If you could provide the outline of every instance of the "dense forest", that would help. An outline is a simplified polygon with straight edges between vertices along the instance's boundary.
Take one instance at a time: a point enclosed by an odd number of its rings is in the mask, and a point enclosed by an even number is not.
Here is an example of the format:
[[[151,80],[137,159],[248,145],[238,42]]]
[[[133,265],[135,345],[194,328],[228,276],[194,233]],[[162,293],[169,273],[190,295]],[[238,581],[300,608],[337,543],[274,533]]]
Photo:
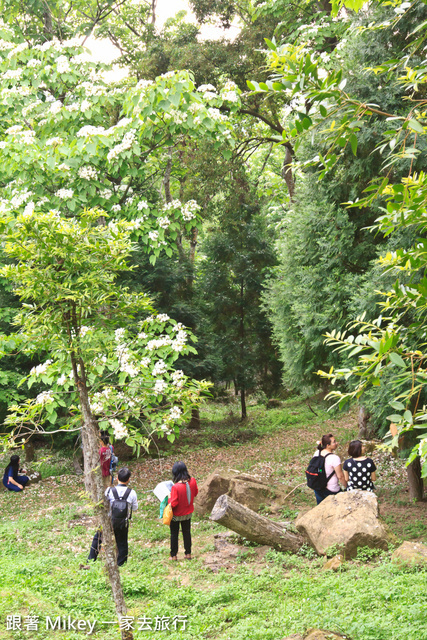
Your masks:
[[[101,479],[96,473],[100,429],[140,452],[154,439],[165,438],[173,444],[185,424],[200,429],[200,399],[236,396],[244,428],[250,397],[266,402],[294,395],[307,400],[321,393],[337,411],[349,406],[358,408],[360,437],[381,437],[392,452],[406,459],[411,499],[422,500],[427,467],[426,356],[427,306],[426,181],[427,131],[426,2],[324,0],[188,0],[197,22],[182,11],[158,26],[156,0],[1,0],[0,43],[0,149],[1,311],[0,414],[4,449],[24,445],[36,435],[55,435],[56,443],[72,443],[81,433],[87,491],[96,505],[102,495]],[[107,512],[100,508],[109,574],[118,615],[126,613]],[[110,65],[95,61],[85,46],[89,38],[102,40],[118,52],[114,74]],[[199,37],[201,25],[218,24],[224,36],[214,40]]]
[[[209,381],[214,396],[232,388],[241,401],[241,418],[245,419],[247,394],[262,393],[267,399],[286,393],[310,394],[332,391],[341,403],[355,399],[360,403],[361,428],[381,437],[389,432],[390,421],[398,426],[392,444],[408,455],[424,432],[424,326],[423,197],[425,148],[424,137],[424,2],[363,5],[306,2],[209,2],[193,0],[190,5],[200,24],[221,24],[224,36],[216,40],[199,39],[199,28],[181,12],[157,28],[156,2],[84,3],[3,3],[1,167],[3,235],[1,416],[5,420],[10,407],[22,402],[38,413],[31,403],[32,391],[46,392],[72,369],[63,370],[72,345],[71,331],[78,339],[97,302],[79,299],[80,315],[64,330],[70,332],[62,353],[59,343],[13,327],[23,321],[21,302],[39,298],[41,271],[32,292],[16,277],[15,261],[26,258],[11,246],[22,228],[21,215],[32,228],[39,215],[76,220],[83,209],[99,211],[97,219],[111,229],[115,221],[128,224],[129,254],[126,270],[115,264],[116,291],[149,297],[156,312],[190,329],[198,348],[172,350],[184,380]],[[71,380],[62,397],[57,383],[53,399],[35,421],[49,431],[75,421]],[[109,40],[120,53],[117,63],[125,72],[121,81],[107,81],[107,65],[94,63],[83,48],[89,35]],[[139,308],[126,318],[130,334],[147,314]],[[423,439],[412,456],[418,478],[425,455]],[[52,336],[59,326],[45,317],[42,328]],[[22,413],[19,418],[8,415],[7,424],[22,423]],[[98,337],[94,341],[85,357],[93,358]],[[45,305],[54,302],[47,286]],[[99,392],[92,379],[89,397]],[[82,288],[97,279],[94,270]],[[193,406],[193,422],[197,424],[197,408]],[[20,383],[27,376],[30,389]]]

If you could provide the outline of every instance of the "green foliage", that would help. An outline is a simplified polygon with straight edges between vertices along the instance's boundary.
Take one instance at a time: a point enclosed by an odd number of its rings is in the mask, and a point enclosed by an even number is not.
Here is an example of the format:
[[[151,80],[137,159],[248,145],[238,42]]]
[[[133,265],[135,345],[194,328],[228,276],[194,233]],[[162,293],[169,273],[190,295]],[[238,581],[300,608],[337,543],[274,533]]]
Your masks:
[[[80,428],[82,414],[86,420],[91,413],[98,415],[100,429],[109,430],[114,438],[125,438],[128,446],[146,447],[153,431],[173,441],[178,430],[177,426],[204,385],[188,386],[183,372],[174,370],[173,365],[179,354],[194,351],[187,343],[187,334],[183,327],[164,315],[150,316],[136,326],[134,320],[136,314],[150,309],[146,296],[133,294],[124,288],[116,289],[115,279],[118,272],[128,270],[127,259],[133,248],[130,236],[132,224],[125,222],[99,225],[100,211],[87,211],[78,218],[67,219],[56,214],[24,214],[16,218],[10,217],[2,221],[4,251],[17,262],[3,267],[2,275],[14,282],[16,292],[24,303],[15,320],[22,328],[17,338],[26,352],[45,352],[51,355],[49,361],[32,369],[28,378],[29,387],[38,379],[52,388],[21,405],[12,407],[6,422],[14,427],[13,437],[27,437],[33,430],[41,430],[42,421],[46,420],[55,425],[59,411],[68,410],[69,419],[64,426]]]

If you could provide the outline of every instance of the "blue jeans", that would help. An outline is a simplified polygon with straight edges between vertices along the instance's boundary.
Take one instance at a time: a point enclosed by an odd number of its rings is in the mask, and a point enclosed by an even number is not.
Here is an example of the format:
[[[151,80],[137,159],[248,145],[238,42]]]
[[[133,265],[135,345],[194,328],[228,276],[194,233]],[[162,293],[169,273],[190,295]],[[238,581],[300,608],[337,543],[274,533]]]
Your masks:
[[[327,489],[318,490],[314,490],[315,495],[316,497],[317,505],[330,495],[335,495],[341,491],[335,492],[333,492],[326,488]]]

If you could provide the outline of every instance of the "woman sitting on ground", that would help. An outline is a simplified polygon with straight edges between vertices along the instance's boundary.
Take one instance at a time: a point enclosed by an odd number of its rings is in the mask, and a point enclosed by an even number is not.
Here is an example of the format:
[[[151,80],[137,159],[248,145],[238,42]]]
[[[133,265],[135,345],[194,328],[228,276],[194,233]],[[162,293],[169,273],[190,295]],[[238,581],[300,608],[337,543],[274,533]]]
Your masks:
[[[170,556],[172,560],[177,560],[179,529],[181,522],[181,526],[184,542],[185,559],[191,560],[191,517],[194,510],[194,506],[193,502],[198,493],[198,488],[195,478],[190,477],[186,466],[184,462],[177,462],[173,465],[172,472],[173,480],[174,484],[171,490],[169,501],[173,511],[173,518],[170,524],[171,540],[171,545]]]
[[[365,456],[365,448],[363,444],[360,440],[354,440],[349,443],[348,453],[351,457],[344,462],[343,469],[345,478],[347,482],[347,491],[358,489],[374,492],[375,488],[373,483],[376,479],[376,467],[372,459]]]
[[[20,473],[24,473],[23,469],[19,469],[19,461],[20,459],[18,455],[11,455],[10,461],[5,470],[3,478],[3,485],[10,491],[20,492],[25,488],[29,481],[28,476],[24,475],[17,475]]]

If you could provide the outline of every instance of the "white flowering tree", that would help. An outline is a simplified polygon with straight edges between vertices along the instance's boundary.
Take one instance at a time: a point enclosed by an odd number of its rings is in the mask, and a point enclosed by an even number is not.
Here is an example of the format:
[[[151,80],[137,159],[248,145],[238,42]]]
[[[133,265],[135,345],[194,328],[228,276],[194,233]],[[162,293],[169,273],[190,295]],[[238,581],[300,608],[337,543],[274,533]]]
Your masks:
[[[170,156],[165,150],[205,136],[219,146],[231,138],[231,127],[219,108],[228,97],[203,95],[207,92],[196,90],[188,72],[168,73],[152,82],[127,80],[115,85],[105,82],[106,66],[91,63],[78,43],[51,41],[34,46],[0,25],[0,183],[1,187],[0,210],[7,261],[2,275],[13,281],[24,305],[15,319],[23,328],[3,345],[19,342],[22,351],[47,355],[48,359],[29,373],[28,384],[40,381],[50,389],[12,409],[7,420],[13,433],[8,437],[9,445],[15,435],[21,439],[50,422],[49,429],[82,428],[86,488],[96,505],[102,496],[98,454],[98,438],[100,428],[136,447],[146,446],[153,433],[172,439],[204,386],[194,384],[172,366],[178,355],[190,352],[185,329],[162,315],[152,314],[138,326],[137,319],[147,313],[148,299],[117,288],[116,274],[127,270],[126,260],[137,242],[149,252],[152,263],[163,249],[170,256],[179,238],[197,226],[199,203],[160,198],[158,189]],[[101,508],[107,567],[119,616],[126,611],[115,559],[112,534],[107,513]]]
[[[31,42],[21,42],[14,32],[3,25],[0,29],[0,214],[10,214],[56,211],[65,216],[73,216],[83,208],[100,208],[115,218],[127,220],[133,224],[133,238],[148,252],[153,263],[162,250],[170,256],[182,235],[192,237],[199,221],[199,205],[195,199],[182,203],[175,197],[161,198],[159,191],[171,155],[180,164],[178,154],[169,154],[171,148],[190,144],[205,136],[216,145],[232,145],[231,125],[220,109],[228,97],[205,95],[205,90],[196,91],[190,76],[187,72],[169,73],[152,82],[127,79],[120,84],[108,84],[105,79],[106,65],[92,63],[78,41],[59,42],[55,40],[31,46]],[[6,371],[1,383],[7,388],[15,383],[16,373]]]
[[[14,262],[2,268],[1,275],[14,283],[16,293],[24,303],[15,321],[21,327],[15,338],[24,351],[49,353],[50,359],[30,371],[29,384],[39,379],[51,388],[19,406],[12,406],[7,421],[13,430],[6,438],[10,445],[36,431],[42,431],[45,420],[56,421],[57,412],[69,414],[61,428],[81,429],[84,455],[85,486],[94,504],[102,505],[102,487],[98,454],[100,427],[108,431],[113,439],[124,438],[130,446],[145,447],[154,433],[173,440],[180,424],[207,384],[191,382],[172,365],[178,356],[192,351],[186,330],[165,315],[150,315],[142,322],[135,324],[135,315],[151,309],[146,295],[132,293],[116,285],[116,274],[131,269],[126,263],[135,245],[131,240],[132,224],[125,221],[100,226],[99,219],[104,212],[87,210],[77,218],[66,218],[55,212],[43,213],[34,211],[2,218],[3,244],[5,253]],[[98,508],[103,530],[106,562],[118,616],[123,616],[126,612],[115,555],[115,547],[107,509]]]

